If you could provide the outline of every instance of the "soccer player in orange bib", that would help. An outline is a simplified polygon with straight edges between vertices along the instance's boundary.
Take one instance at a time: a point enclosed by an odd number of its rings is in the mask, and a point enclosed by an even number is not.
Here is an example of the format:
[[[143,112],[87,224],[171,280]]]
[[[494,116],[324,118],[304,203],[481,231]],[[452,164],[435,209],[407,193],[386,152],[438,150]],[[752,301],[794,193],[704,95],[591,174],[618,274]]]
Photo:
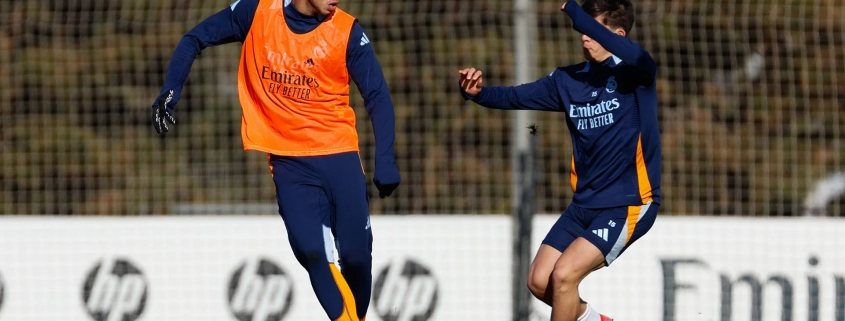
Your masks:
[[[383,73],[368,38],[355,18],[337,7],[338,0],[237,0],[228,7],[203,21],[184,36],[174,52],[163,89],[153,105],[152,119],[157,133],[166,133],[175,122],[173,111],[194,59],[204,48],[234,42],[243,42],[238,77],[238,94],[243,113],[241,131],[245,149],[267,152],[279,208],[293,252],[301,265],[308,271],[314,292],[330,320],[364,320],[368,309],[372,284],[372,237],[365,177],[360,159],[355,114],[349,103],[350,79],[358,86],[373,124],[376,144],[374,183],[382,198],[390,196],[400,182],[400,175],[394,160],[395,118],[392,103]],[[334,249],[338,250],[339,262],[334,262]]]

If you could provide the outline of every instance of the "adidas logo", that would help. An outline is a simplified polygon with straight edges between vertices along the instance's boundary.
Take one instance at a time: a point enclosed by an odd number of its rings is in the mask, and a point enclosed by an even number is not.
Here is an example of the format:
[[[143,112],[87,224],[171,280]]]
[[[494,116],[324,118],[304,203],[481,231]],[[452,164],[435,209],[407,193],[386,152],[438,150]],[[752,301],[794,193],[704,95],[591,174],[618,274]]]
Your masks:
[[[363,34],[360,42],[360,46],[363,46],[369,43],[370,43],[370,41],[367,36],[366,34]]]
[[[313,59],[310,58],[305,61],[305,64],[309,66],[313,66],[314,64]]]
[[[604,229],[600,229],[592,230],[592,233],[598,236],[604,240],[604,241],[608,241],[608,229],[606,228],[602,228]]]

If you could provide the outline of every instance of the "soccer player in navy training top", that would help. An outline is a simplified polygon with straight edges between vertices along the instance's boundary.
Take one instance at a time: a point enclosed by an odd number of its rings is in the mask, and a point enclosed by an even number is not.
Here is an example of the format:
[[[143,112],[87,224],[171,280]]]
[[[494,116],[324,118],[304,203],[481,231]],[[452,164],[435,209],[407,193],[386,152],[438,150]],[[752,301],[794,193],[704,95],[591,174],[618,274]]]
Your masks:
[[[238,0],[200,23],[185,35],[174,52],[163,89],[153,104],[152,117],[156,131],[163,134],[169,130],[167,123],[175,124],[173,110],[195,57],[206,47],[242,41],[238,78],[239,101],[243,112],[241,130],[245,149],[267,152],[279,208],[293,252],[299,262],[308,272],[313,289],[329,320],[356,321],[365,319],[371,296],[372,278],[372,231],[369,215],[366,177],[360,161],[355,114],[349,103],[350,82],[355,82],[363,96],[366,109],[371,118],[376,139],[375,170],[373,180],[382,198],[390,195],[400,182],[400,174],[394,160],[394,145],[395,128],[394,111],[387,85],[369,39],[355,18],[337,7],[339,0]],[[335,264],[335,246],[338,250],[339,266]]]
[[[582,7],[572,0],[560,7],[571,18],[575,30],[582,34],[583,50],[586,62],[559,68],[547,76],[532,83],[510,87],[482,87],[482,72],[473,68],[460,70],[462,95],[487,108],[510,110],[540,110],[566,113],[566,119],[573,145],[569,183],[574,193],[571,203],[547,234],[532,264],[527,285],[535,297],[552,306],[552,321],[606,321],[611,319],[598,313],[579,296],[579,284],[589,273],[610,264],[635,241],[646,233],[654,223],[660,201],[661,157],[660,136],[657,122],[656,63],[641,46],[627,37],[634,23],[634,11],[630,0],[584,0]]]

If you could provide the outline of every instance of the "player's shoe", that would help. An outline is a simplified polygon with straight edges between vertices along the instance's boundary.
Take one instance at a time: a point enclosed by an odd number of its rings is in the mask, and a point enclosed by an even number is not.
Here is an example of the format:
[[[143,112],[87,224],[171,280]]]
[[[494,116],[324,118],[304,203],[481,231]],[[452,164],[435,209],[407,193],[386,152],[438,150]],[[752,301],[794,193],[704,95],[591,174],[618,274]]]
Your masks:
[[[612,321],[614,320],[609,317],[602,315],[600,315],[601,321]]]

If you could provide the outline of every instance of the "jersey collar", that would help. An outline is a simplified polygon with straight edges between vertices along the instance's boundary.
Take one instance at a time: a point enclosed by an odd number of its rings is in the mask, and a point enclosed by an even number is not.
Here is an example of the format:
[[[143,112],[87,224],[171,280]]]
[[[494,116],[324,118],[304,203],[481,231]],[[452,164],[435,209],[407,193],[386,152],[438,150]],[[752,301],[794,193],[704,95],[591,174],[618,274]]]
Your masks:
[[[591,62],[589,61],[587,61],[585,67],[582,69],[576,72],[577,73],[585,73],[589,72],[591,66]],[[611,58],[613,59],[614,65],[619,65],[622,61],[621,59],[614,55],[612,55]],[[606,59],[606,61],[601,64],[603,64],[608,61]]]

